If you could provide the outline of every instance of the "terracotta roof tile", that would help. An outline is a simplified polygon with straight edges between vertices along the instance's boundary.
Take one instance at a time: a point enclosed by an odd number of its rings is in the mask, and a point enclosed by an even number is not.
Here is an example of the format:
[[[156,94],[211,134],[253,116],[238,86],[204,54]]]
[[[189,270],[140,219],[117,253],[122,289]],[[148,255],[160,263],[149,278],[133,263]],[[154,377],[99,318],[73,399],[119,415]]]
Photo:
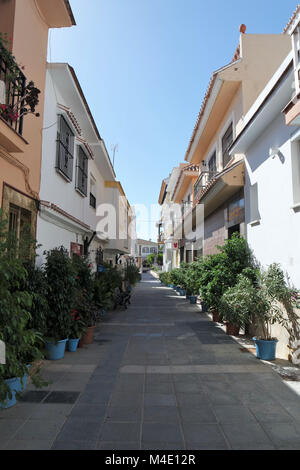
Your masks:
[[[288,30],[292,24],[295,19],[297,15],[300,11],[300,4],[298,4],[296,9],[288,23],[285,28],[283,32],[283,33],[287,33]]]

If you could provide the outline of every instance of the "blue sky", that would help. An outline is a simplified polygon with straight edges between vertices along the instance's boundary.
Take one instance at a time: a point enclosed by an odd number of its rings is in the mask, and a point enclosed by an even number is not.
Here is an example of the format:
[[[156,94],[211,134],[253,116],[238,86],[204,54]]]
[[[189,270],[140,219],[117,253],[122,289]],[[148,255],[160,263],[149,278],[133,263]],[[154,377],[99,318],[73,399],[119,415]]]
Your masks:
[[[57,62],[67,62],[74,67],[102,137],[110,153],[113,145],[118,144],[119,148],[115,161],[115,171],[131,204],[145,204],[150,209],[151,204],[156,204],[162,179],[168,176],[173,167],[184,160],[185,154],[212,72],[230,61],[239,42],[239,27],[241,23],[247,24],[247,33],[268,34],[280,34],[297,6],[295,1],[254,0],[250,2],[242,0],[217,0],[211,1],[187,0],[70,0],[77,26],[70,29],[51,30],[49,60]],[[156,238],[156,230],[150,220],[138,225],[138,235],[143,238]]]

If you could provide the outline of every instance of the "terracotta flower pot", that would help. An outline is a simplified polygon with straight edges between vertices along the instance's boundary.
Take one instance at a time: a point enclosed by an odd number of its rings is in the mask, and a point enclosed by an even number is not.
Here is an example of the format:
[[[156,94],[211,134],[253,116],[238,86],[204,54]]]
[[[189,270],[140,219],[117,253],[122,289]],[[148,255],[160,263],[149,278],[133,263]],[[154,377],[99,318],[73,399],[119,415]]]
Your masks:
[[[236,325],[230,323],[226,323],[226,334],[232,336],[237,336],[239,335],[240,327]]]
[[[83,335],[79,342],[78,347],[82,347],[83,345],[87,345],[92,343],[93,339],[95,326],[90,326],[92,327],[88,327],[88,331]]]
[[[211,311],[213,318],[213,322],[219,323],[221,319],[221,318],[219,314],[216,310],[212,309]]]

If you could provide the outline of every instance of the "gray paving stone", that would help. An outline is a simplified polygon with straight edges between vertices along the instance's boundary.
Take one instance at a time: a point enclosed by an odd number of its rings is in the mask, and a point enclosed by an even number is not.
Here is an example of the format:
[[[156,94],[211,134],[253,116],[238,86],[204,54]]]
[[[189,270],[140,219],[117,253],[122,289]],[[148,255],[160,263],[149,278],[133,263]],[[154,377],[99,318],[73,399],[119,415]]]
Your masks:
[[[248,422],[242,422],[226,424],[222,424],[222,428],[231,445],[234,446],[254,445],[254,447],[258,444],[263,444],[272,445],[272,443],[263,429],[259,424],[255,422],[250,421]]]
[[[174,394],[160,393],[145,393],[144,398],[144,402],[145,406],[175,406],[176,404],[176,399]]]
[[[71,442],[76,441],[97,441],[102,424],[102,420],[97,421],[91,420],[93,421],[83,420],[76,417],[68,419],[57,437],[57,441]]]
[[[100,387],[99,391],[95,390],[92,392],[88,392],[84,391],[81,395],[79,399],[79,403],[82,404],[97,404],[101,405],[108,404],[110,400],[111,396],[111,391],[107,390],[102,391]]]
[[[148,393],[156,393],[169,394],[173,394],[174,392],[174,388],[172,382],[151,383],[147,382],[145,386],[145,392]]]
[[[291,448],[295,449],[300,450],[300,425],[297,423],[267,423],[263,422],[262,426],[270,438],[273,443],[277,446],[283,448]]]
[[[216,418],[211,408],[207,405],[196,405],[191,407],[191,406],[186,407],[184,406],[180,407],[180,415],[183,422],[190,423],[217,423]]]
[[[134,442],[129,442],[123,441],[119,442],[119,441],[112,442],[100,441],[96,446],[97,451],[98,450],[140,450],[140,445],[138,441]]]
[[[127,422],[129,423],[119,422],[108,422],[103,425],[99,438],[99,440],[109,442],[135,442],[139,441],[140,433],[140,423],[135,423]]]
[[[175,382],[174,385],[176,394],[177,393],[195,393],[202,392],[202,388],[200,384],[196,382]]]
[[[70,415],[73,405],[65,404],[48,404],[44,403],[35,406],[31,415],[30,414],[30,419],[34,420],[35,419],[39,420],[46,419],[52,419],[56,420],[58,418],[66,419]]]
[[[34,412],[38,406],[37,404],[27,403],[17,403],[16,405],[10,408],[0,410],[0,423],[2,419],[26,419],[30,417]]]
[[[144,422],[168,423],[179,423],[179,418],[180,420],[178,409],[176,406],[145,406],[144,411],[143,418]]]
[[[24,424],[26,420],[24,419],[14,419],[16,418],[8,419],[4,418],[0,420],[0,441],[3,440],[8,440],[12,438],[14,436],[18,429],[20,429],[23,424],[24,426]]]
[[[169,441],[175,443],[183,444],[183,439],[180,426],[178,424],[170,423],[145,423],[144,421],[142,428],[142,443],[166,442]]]
[[[176,393],[176,397],[178,404],[178,406],[183,407],[193,407],[199,405],[206,404],[210,403],[208,401],[208,397],[202,392],[198,392],[200,393]]]
[[[26,421],[24,425],[20,428],[14,436],[14,439],[19,440],[53,440],[56,436],[61,428],[62,424],[61,420],[59,417],[58,420],[52,420],[54,421],[46,420],[30,420]]]
[[[99,422],[103,421],[106,413],[107,407],[106,405],[88,404],[82,404],[78,403],[72,410],[71,415],[70,413],[70,418],[75,418],[80,419],[84,421],[95,422]]]
[[[141,419],[142,412],[142,408],[137,406],[110,406],[107,410],[106,418],[106,422],[110,421],[125,422],[139,422]]]
[[[178,442],[172,443],[152,442],[154,443],[142,443],[142,445],[141,449],[144,450],[150,450],[154,451],[163,450],[185,450],[185,448],[184,444],[179,444]]]
[[[251,405],[248,407],[255,416],[258,421],[263,422],[276,423],[292,422],[293,420],[290,414],[286,411],[284,409],[280,404],[272,404],[265,403],[261,404]]]
[[[228,447],[226,441],[222,432],[218,424],[194,423],[183,423],[183,431],[187,445],[187,449],[227,449]]]
[[[52,450],[95,450],[96,448],[96,441],[57,441],[52,445]]]
[[[248,408],[244,405],[234,404],[236,405],[213,405],[213,410],[219,423],[225,424],[236,423],[247,423],[250,421],[255,421],[255,418]]]
[[[9,442],[5,448],[5,450],[50,450],[52,445],[52,440],[41,440],[35,439],[33,440],[13,440]]]
[[[112,406],[128,406],[126,407],[135,406],[142,406],[143,398],[143,394],[141,393],[135,394],[127,392],[126,393],[120,392],[115,392],[111,395],[111,399],[109,404]]]

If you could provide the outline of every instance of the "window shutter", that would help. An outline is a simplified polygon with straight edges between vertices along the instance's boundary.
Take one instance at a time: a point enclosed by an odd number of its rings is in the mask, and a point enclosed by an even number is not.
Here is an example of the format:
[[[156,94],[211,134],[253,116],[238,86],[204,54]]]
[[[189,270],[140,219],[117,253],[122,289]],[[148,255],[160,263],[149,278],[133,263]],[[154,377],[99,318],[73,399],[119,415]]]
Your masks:
[[[71,181],[73,176],[73,163],[74,141],[74,135],[63,116],[59,116],[59,128],[57,144],[57,169],[65,176]]]

